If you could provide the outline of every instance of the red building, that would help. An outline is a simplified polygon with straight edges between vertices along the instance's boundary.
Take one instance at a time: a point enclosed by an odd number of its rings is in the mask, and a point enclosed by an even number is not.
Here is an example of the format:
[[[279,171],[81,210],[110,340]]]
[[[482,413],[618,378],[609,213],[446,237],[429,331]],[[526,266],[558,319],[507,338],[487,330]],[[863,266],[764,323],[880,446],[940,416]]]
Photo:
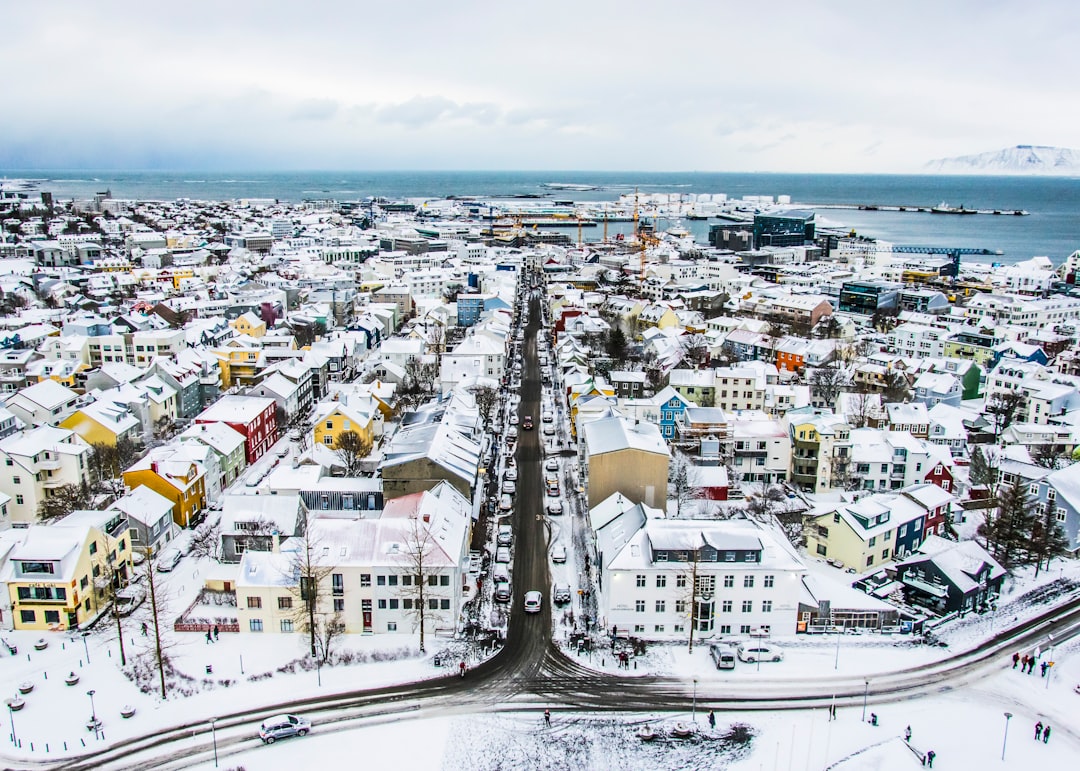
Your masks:
[[[946,491],[951,493],[955,491],[955,484],[953,475],[949,467],[941,463],[937,463],[925,477],[924,481],[934,484]]]
[[[245,452],[248,465],[252,463],[263,455],[278,439],[278,431],[275,399],[269,398],[232,395],[227,395],[220,399],[196,417],[196,423],[224,423],[245,436]]]

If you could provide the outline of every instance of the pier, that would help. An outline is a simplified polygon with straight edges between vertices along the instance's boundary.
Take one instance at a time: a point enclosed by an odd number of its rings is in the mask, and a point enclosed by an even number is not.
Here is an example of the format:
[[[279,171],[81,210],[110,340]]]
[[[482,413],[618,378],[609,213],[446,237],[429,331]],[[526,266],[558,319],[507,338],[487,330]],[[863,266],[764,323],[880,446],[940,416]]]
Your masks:
[[[954,208],[943,204],[935,206],[860,204],[804,204],[804,208],[820,209],[905,212],[964,215],[973,215],[1026,216],[1030,214],[1025,210],[1001,209],[969,209],[962,207]]]

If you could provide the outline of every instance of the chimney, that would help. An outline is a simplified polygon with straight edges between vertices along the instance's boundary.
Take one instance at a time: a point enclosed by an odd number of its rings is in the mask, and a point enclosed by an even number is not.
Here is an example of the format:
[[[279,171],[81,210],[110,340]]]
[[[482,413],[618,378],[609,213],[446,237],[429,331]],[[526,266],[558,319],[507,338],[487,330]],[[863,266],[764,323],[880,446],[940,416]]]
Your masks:
[[[151,462],[151,469],[154,473],[158,473],[159,467],[158,461],[155,460]]]

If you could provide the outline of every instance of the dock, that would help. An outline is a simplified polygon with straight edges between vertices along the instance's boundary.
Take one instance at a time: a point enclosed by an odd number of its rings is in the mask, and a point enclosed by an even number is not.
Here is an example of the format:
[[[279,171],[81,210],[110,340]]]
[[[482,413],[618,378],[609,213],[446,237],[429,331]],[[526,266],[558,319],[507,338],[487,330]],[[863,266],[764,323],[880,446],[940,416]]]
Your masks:
[[[803,204],[804,208],[819,209],[904,212],[963,215],[1026,216],[1030,213],[1025,210],[1001,209],[968,209],[963,207],[955,208],[942,205],[935,206],[905,205],[853,204],[840,203],[842,204]]]

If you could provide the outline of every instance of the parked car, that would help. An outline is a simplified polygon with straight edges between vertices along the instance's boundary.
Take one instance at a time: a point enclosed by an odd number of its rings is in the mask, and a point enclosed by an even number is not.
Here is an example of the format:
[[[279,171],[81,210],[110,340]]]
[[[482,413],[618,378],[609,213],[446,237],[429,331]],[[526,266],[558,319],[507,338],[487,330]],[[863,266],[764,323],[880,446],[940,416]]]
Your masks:
[[[767,661],[778,662],[783,660],[783,654],[781,650],[772,646],[758,643],[753,643],[739,646],[737,653],[739,660],[749,663],[753,663],[759,661]]]
[[[736,652],[731,646],[717,643],[710,645],[710,654],[715,664],[717,669],[729,670],[735,668],[736,664]]]
[[[278,739],[294,736],[304,736],[310,731],[311,723],[309,719],[296,715],[286,714],[269,718],[260,725],[259,735],[262,741],[267,744],[272,744]]]
[[[510,578],[509,566],[504,563],[499,563],[494,566],[492,575],[493,579],[496,583],[503,582],[509,582]]]
[[[551,497],[559,497],[560,493],[559,487],[557,483],[549,483],[547,486],[547,495]]]
[[[551,558],[553,563],[565,563],[566,561],[567,555],[565,547],[561,545],[555,545],[551,551]]]
[[[510,584],[508,581],[495,581],[494,597],[496,601],[502,602],[506,602],[510,600],[512,595],[511,593]]]
[[[509,547],[505,546],[499,546],[496,550],[496,554],[495,559],[496,563],[509,563],[511,560],[511,551]]]
[[[571,598],[571,592],[569,584],[556,584],[553,589],[553,601],[557,604],[564,604],[570,602]]]
[[[544,412],[542,415],[542,421],[545,423],[549,423],[553,422],[554,418],[553,413],[549,412]]]
[[[169,572],[174,569],[181,559],[182,555],[180,551],[176,549],[171,549],[162,552],[158,557],[157,568],[157,572]]]
[[[557,472],[559,468],[558,460],[555,458],[548,458],[545,462],[544,467],[545,471]]]
[[[554,425],[550,423],[544,425],[543,432],[544,436],[553,436],[555,432]]]
[[[511,526],[507,524],[499,525],[497,537],[497,544],[501,546],[508,546],[512,544],[513,535]]]
[[[510,425],[516,426],[519,422],[519,419],[516,413],[511,413],[509,420]]]
[[[504,479],[512,481],[516,481],[518,477],[518,473],[516,467],[510,467],[505,470],[504,475]]]
[[[518,435],[517,426],[511,425],[507,431],[507,436],[508,440],[511,439],[516,439]]]
[[[503,484],[501,489],[503,494],[514,495],[516,492],[516,482],[509,480],[505,480]]]
[[[512,507],[512,500],[511,496],[507,494],[503,494],[500,498],[499,503],[499,509],[505,511],[509,511]]]
[[[530,591],[525,594],[524,603],[524,608],[526,612],[533,613],[538,613],[542,608],[542,594],[538,591]]]
[[[114,606],[117,614],[123,616],[129,615],[146,599],[146,592],[142,587],[135,585],[130,585],[117,591],[114,597]]]
[[[553,499],[548,501],[547,508],[547,514],[554,516],[558,516],[564,514],[564,502],[560,499]]]

